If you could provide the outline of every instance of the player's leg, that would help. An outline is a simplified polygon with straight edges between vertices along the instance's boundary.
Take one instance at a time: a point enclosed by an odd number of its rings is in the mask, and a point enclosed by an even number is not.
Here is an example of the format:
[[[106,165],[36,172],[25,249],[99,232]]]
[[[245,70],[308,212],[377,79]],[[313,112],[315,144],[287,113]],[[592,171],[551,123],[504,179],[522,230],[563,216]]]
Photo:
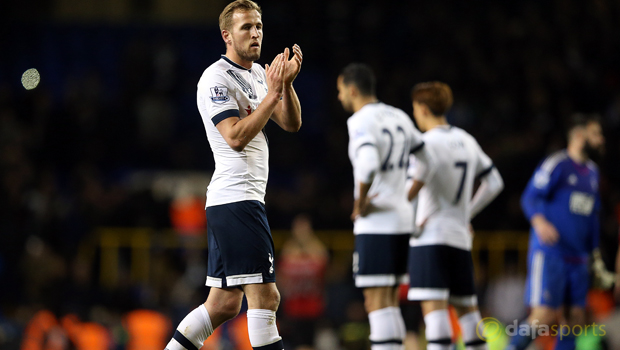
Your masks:
[[[207,301],[191,312],[181,321],[166,348],[168,350],[180,350],[184,349],[191,350],[200,349],[207,338],[212,334],[215,329],[226,321],[233,318],[239,313],[243,296],[243,291],[236,287],[229,288],[226,284],[226,277],[221,245],[228,245],[223,238],[219,222],[226,217],[225,206],[207,207],[207,217],[208,223],[207,227],[208,245],[208,264],[206,285],[211,287]]]
[[[447,300],[426,300],[421,302],[421,306],[425,324],[425,332],[427,343],[427,350],[448,350],[452,349],[452,336],[453,334],[450,322],[450,317]]]
[[[470,251],[451,247],[446,247],[451,265],[450,270],[450,296],[449,301],[456,309],[462,333],[463,340],[467,350],[486,350],[488,347],[481,331],[482,330],[481,317],[478,307],[475,289],[474,273],[472,256]]]
[[[242,287],[248,301],[247,323],[250,342],[254,349],[273,350],[283,350],[283,343],[276,325],[276,314],[280,301],[280,295],[275,285],[274,252],[273,242],[264,205],[257,201],[236,202],[232,207],[234,220],[230,219],[225,223],[226,227],[235,226],[235,232],[227,232],[226,244],[219,242],[222,250],[230,257],[226,259],[226,283],[230,286],[237,286]]]
[[[372,350],[399,350],[403,349],[403,343],[406,336],[406,329],[399,306],[398,292],[398,288],[394,287],[371,287],[363,289],[365,308],[368,314],[371,331],[370,337]]]
[[[420,326],[423,321],[421,307],[419,303],[414,303],[406,302],[401,304],[401,312],[403,316],[405,322],[406,328],[406,336],[404,344],[406,350],[420,350]]]
[[[570,263],[566,264],[566,268],[568,276],[568,295],[565,304],[571,306],[566,306],[561,314],[559,332],[555,348],[557,350],[570,350],[575,349],[575,343],[576,339],[573,330],[575,326],[582,326],[582,331],[585,326],[585,309],[587,294],[589,288],[588,284],[589,278],[588,264],[584,262],[583,264],[579,263]]]
[[[410,287],[408,294],[408,300],[420,301],[425,324],[425,333],[427,341],[427,350],[449,350],[452,345],[452,332],[448,307],[449,290],[449,265],[446,261],[448,256],[445,250],[446,246],[436,245],[414,246],[409,249],[409,265]]]
[[[578,306],[571,307],[567,307],[561,311],[561,316],[558,329],[557,341],[555,346],[555,350],[574,350],[576,347],[576,337],[573,331],[575,326],[582,326],[582,331],[585,323],[585,308]]]
[[[565,268],[562,258],[558,256],[549,255],[539,250],[529,253],[528,262],[528,275],[526,284],[525,299],[531,310],[527,319],[520,323],[518,330],[529,328],[528,332],[519,331],[515,335],[511,337],[507,350],[523,350],[527,348],[531,342],[535,339],[540,326],[546,326],[550,327],[557,323],[557,311],[563,303],[567,279]]]
[[[356,286],[364,289],[365,307],[368,314],[371,331],[370,338],[372,350],[402,350],[406,334],[405,324],[399,307],[398,290],[397,285],[406,278],[407,256],[409,235],[362,234],[356,236],[354,262],[355,281]]]
[[[453,304],[459,318],[459,324],[461,328],[463,339],[467,350],[484,350],[489,349],[483,336],[480,311],[477,306],[462,306]]]
[[[388,287],[369,287],[363,289],[365,309],[366,309],[367,313],[373,312],[384,308],[391,307],[395,307],[399,306],[398,291],[397,287],[390,286]]]
[[[189,313],[179,324],[172,338],[166,347],[167,350],[195,350],[200,349],[205,341],[213,332],[218,327],[225,322],[235,317],[240,311],[243,294],[241,290],[234,288],[218,289],[220,288],[212,288],[206,302]]]
[[[275,350],[282,350],[284,347],[276,325],[276,314],[280,301],[280,295],[274,282],[260,284],[249,284],[243,286],[248,302],[247,320],[248,322],[248,331],[251,345],[254,349]]]

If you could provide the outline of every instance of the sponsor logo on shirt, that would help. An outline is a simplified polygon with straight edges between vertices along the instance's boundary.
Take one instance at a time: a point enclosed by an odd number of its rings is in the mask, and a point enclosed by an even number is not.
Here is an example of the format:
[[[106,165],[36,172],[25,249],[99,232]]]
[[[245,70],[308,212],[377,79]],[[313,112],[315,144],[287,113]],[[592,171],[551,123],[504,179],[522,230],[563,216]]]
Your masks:
[[[592,212],[594,205],[595,201],[594,196],[583,192],[573,191],[570,197],[569,203],[570,211],[575,214],[589,216]]]

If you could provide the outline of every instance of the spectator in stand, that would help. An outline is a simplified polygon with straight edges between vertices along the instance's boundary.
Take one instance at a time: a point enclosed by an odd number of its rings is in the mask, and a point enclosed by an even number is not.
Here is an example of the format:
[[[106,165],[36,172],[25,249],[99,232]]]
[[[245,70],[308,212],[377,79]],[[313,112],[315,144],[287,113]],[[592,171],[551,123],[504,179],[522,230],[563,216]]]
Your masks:
[[[317,321],[323,314],[325,304],[324,295],[324,282],[325,272],[328,261],[328,254],[325,246],[314,233],[311,220],[306,214],[300,214],[294,218],[292,225],[291,236],[284,244],[279,261],[279,282],[283,299],[283,309],[286,322],[283,322],[283,331],[289,332],[285,338],[287,349],[296,349],[302,346],[313,346]]]

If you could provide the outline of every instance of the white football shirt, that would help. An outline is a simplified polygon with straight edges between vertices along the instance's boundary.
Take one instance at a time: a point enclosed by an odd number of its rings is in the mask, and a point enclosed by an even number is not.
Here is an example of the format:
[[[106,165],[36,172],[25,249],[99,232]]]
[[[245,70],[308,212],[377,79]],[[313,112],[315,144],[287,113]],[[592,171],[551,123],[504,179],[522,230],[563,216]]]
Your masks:
[[[348,119],[349,145],[349,156],[354,169],[355,190],[354,195],[356,199],[359,195],[359,185],[360,179],[355,178],[355,168],[362,165],[357,155],[359,150],[363,147],[374,147],[378,152],[380,166],[375,173],[368,195],[371,199],[373,209],[366,217],[358,217],[354,224],[354,234],[395,234],[412,233],[414,228],[412,204],[407,200],[405,185],[410,152],[415,152],[423,147],[421,134],[415,127],[410,117],[400,109],[379,102],[365,105]]]
[[[413,238],[409,241],[411,246],[432,245],[447,245],[466,250],[471,250],[472,238],[469,232],[472,193],[474,185],[476,179],[489,173],[493,167],[492,161],[482,150],[477,142],[470,134],[459,128],[445,125],[433,128],[422,135],[426,147],[433,151],[437,156],[432,164],[433,175],[425,183],[418,195],[416,226],[423,226],[420,238]]]
[[[215,170],[208,188],[206,207],[247,200],[256,200],[264,203],[264,199],[268,174],[268,141],[264,131],[257,134],[241,152],[233,151],[215,126],[226,118],[237,116],[242,119],[246,117],[257,108],[268,92],[265,71],[260,65],[254,63],[251,69],[246,69],[223,56],[205,70],[198,84],[197,97],[197,104],[205,127],[208,140],[214,156],[215,164]]]

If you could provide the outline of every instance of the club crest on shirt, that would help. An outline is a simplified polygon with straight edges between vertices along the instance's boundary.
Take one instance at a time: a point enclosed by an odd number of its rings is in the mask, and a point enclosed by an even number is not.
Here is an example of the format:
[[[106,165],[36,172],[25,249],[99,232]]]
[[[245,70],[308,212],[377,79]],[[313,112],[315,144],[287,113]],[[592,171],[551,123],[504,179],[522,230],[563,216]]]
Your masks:
[[[225,87],[216,86],[210,88],[211,92],[211,98],[212,102],[217,103],[223,103],[229,101],[230,99],[228,95],[228,89]]]
[[[573,186],[577,184],[578,183],[578,179],[576,175],[574,174],[572,174],[568,176],[568,183]]]

